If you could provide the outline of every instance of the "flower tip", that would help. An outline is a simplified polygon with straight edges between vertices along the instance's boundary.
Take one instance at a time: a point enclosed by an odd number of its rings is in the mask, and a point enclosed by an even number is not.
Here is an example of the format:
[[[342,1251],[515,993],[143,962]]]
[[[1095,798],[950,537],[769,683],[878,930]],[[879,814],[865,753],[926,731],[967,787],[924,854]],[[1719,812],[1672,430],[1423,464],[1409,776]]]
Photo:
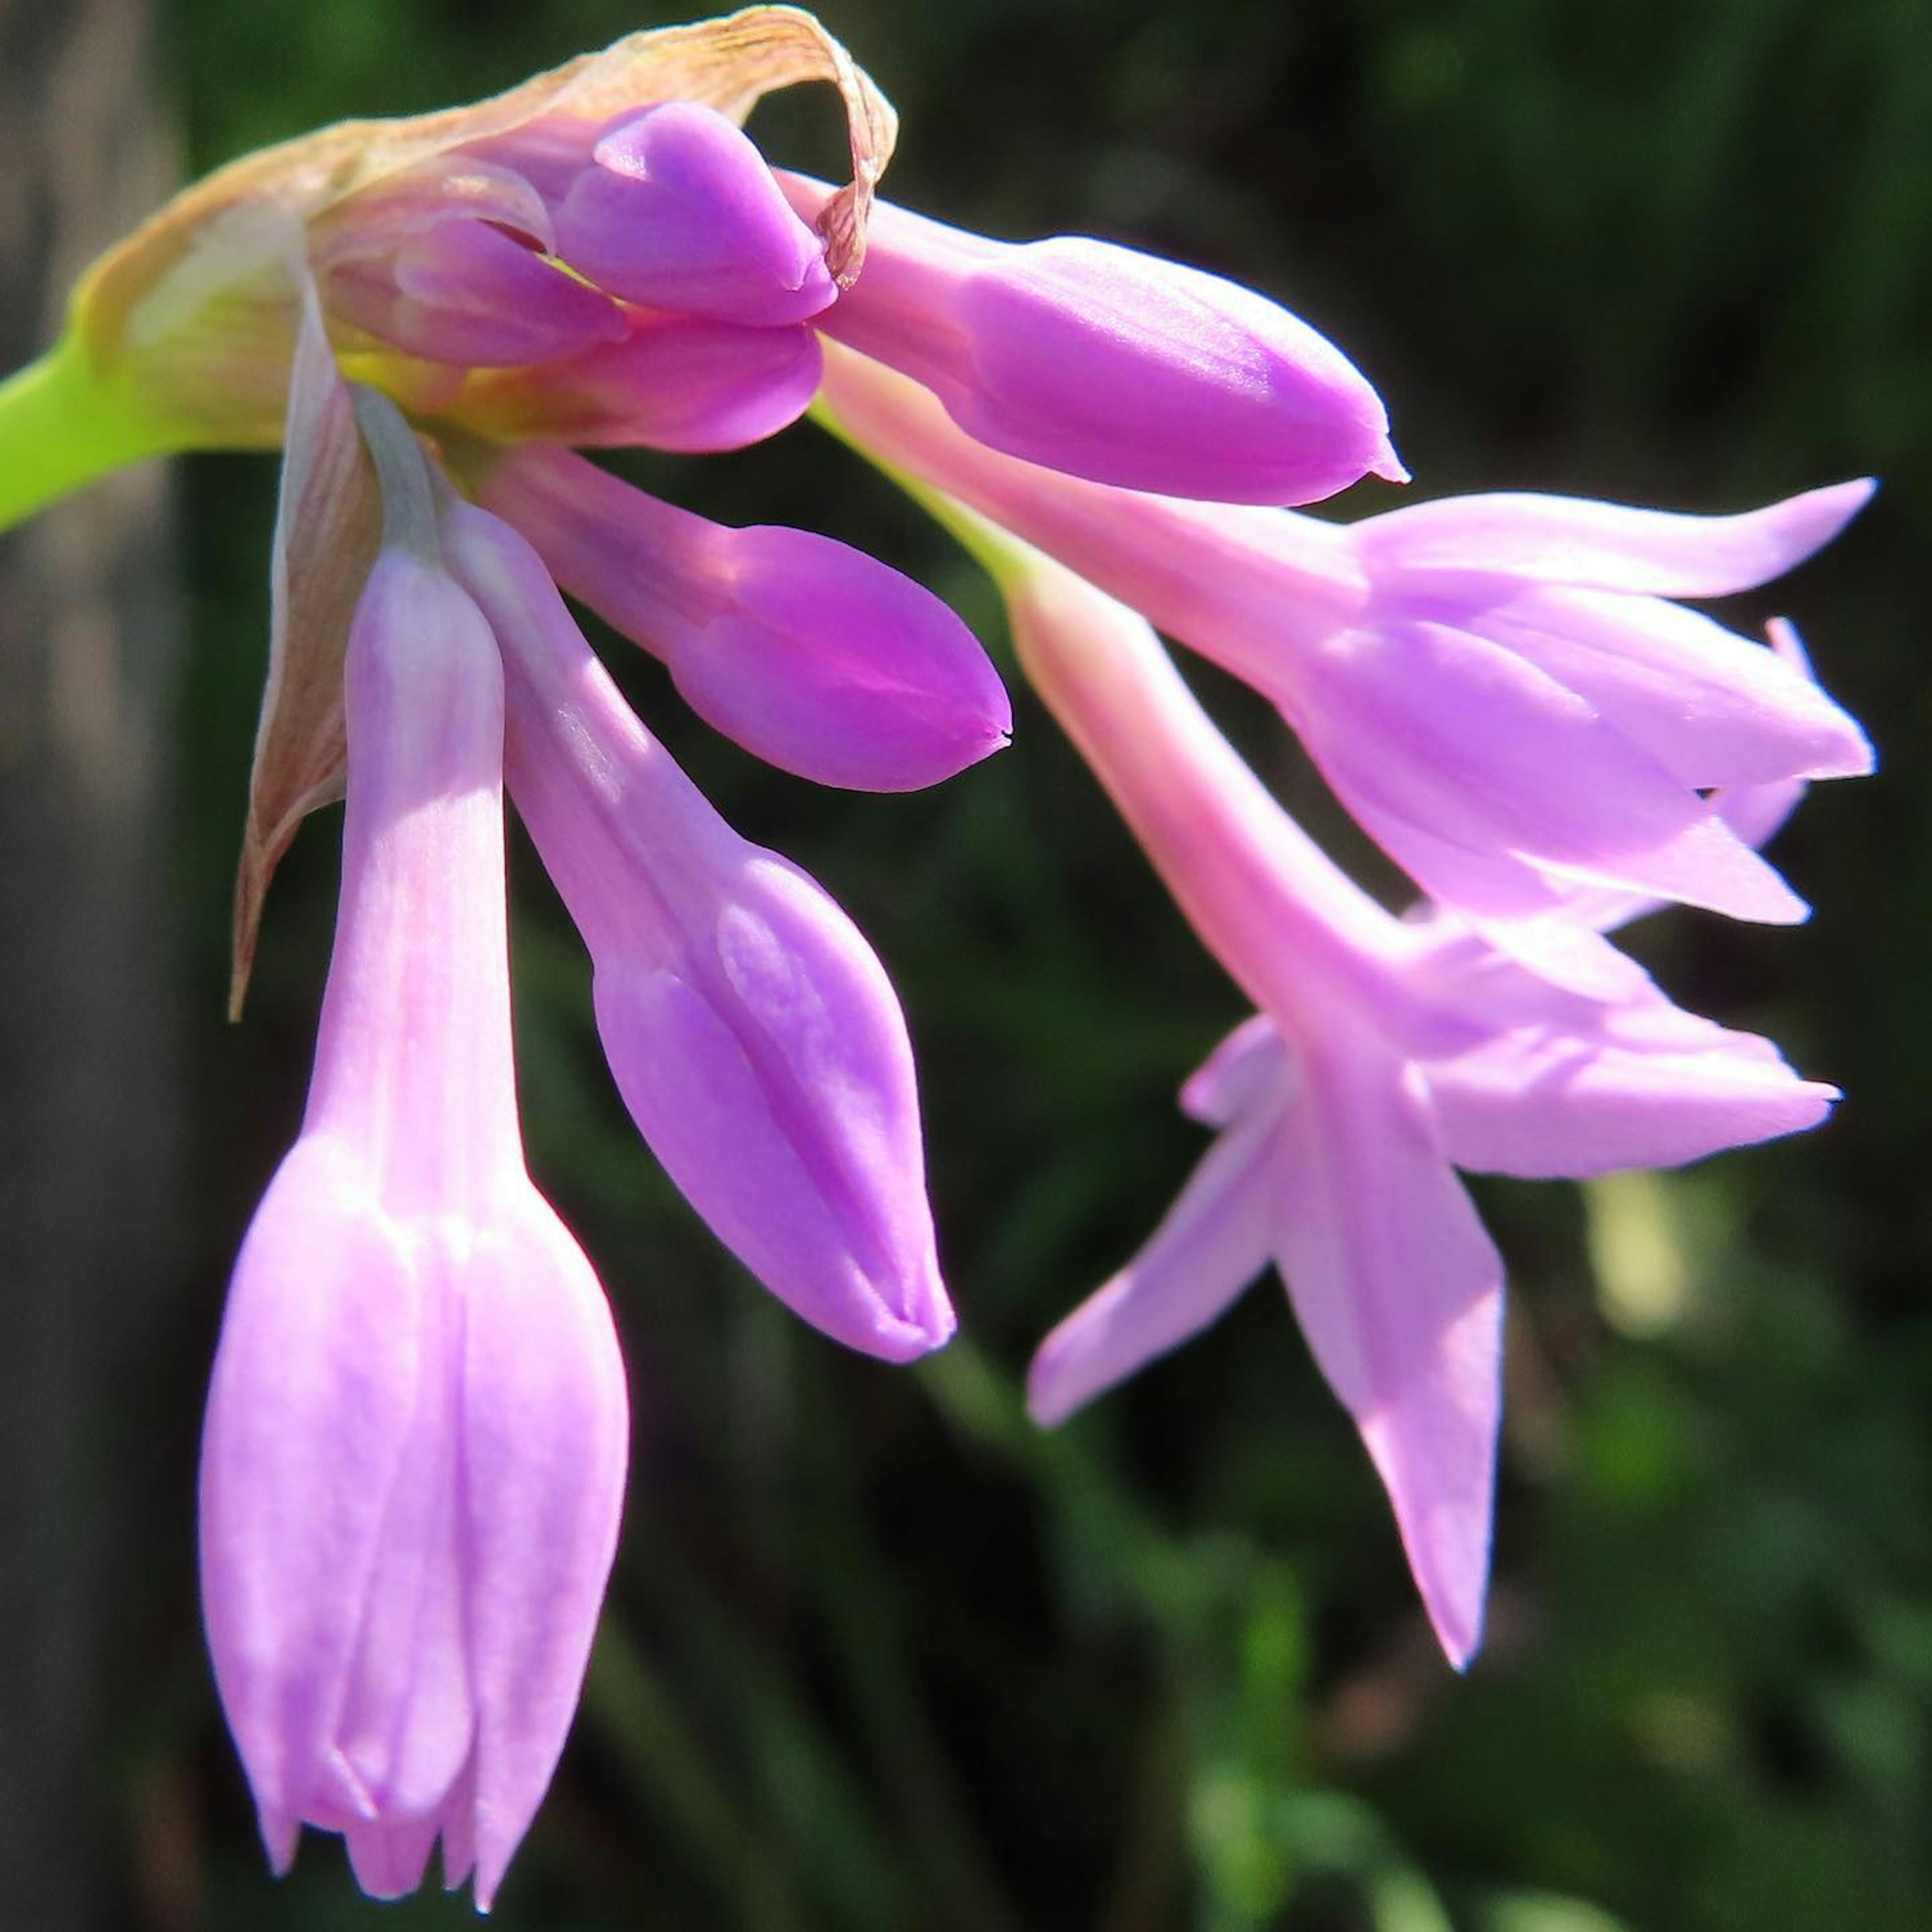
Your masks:
[[[272,1874],[278,1878],[286,1877],[295,1862],[302,1829],[299,1819],[279,1810],[263,1807],[258,1812],[258,1826]]]
[[[944,1290],[936,1281],[932,1283],[927,1304],[913,1317],[902,1317],[882,1309],[863,1351],[890,1364],[899,1365],[916,1360],[946,1346],[957,1330],[957,1318]]]
[[[1394,484],[1406,485],[1412,481],[1412,473],[1400,458],[1385,434],[1382,438],[1380,453],[1368,466],[1368,472]]]

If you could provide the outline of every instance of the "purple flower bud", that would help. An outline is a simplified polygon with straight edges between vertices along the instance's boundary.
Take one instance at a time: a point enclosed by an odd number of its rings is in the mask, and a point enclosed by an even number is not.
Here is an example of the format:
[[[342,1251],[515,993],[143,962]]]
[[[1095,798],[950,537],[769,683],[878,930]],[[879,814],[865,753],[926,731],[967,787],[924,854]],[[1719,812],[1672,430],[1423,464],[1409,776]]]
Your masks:
[[[623,1372],[608,1306],[589,1264],[526,1176],[518,1138],[510,1041],[501,796],[502,680],[494,640],[473,603],[425,556],[392,547],[376,563],[352,622],[346,666],[349,768],[341,904],[304,1125],[251,1225],[233,1279],[209,1396],[202,1465],[201,1562],[207,1630],[221,1694],[277,1868],[286,1868],[304,1823],[343,1834],[364,1890],[386,1898],[414,1888],[439,1834],[449,1885],[474,1870],[478,1906],[486,1910],[550,1780],[576,1702],[615,1543],[628,1435]]]
[[[730,121],[708,106],[672,102],[614,123],[596,143],[591,164],[578,173],[556,210],[559,252],[581,273],[616,296],[650,307],[752,326],[769,326],[800,322],[823,310],[837,296],[818,236],[792,210],[757,148]]]
[[[1095,239],[1060,237],[1022,245],[992,242],[880,202],[874,204],[862,272],[819,323],[828,334],[930,387],[962,429],[988,446],[1048,468],[1130,488],[1228,502],[1298,504],[1328,496],[1370,472],[1406,479],[1388,439],[1387,413],[1372,386],[1333,345],[1297,318],[1258,294],[1218,278]],[[796,208],[815,215],[831,190],[799,176],[781,176]]]
[[[723,527],[660,502],[564,450],[536,446],[510,454],[490,473],[481,500],[522,531],[559,584],[668,665],[680,693],[714,727],[770,763],[821,783],[878,791],[914,789],[945,779],[1005,745],[1012,726],[1008,696],[977,640],[946,606],[917,584],[862,553],[815,534],[775,526]]]
[[[542,200],[522,178],[501,167],[452,156],[386,179],[348,199],[314,226],[310,248],[326,308],[333,318],[422,360],[464,367],[515,366],[551,361],[593,344],[618,341],[626,332],[620,307],[547,259],[550,224]]]
[[[736,836],[636,719],[578,632],[537,554],[513,530],[488,512],[458,503],[442,524],[452,565],[488,616],[503,650],[507,683],[506,769],[514,802],[592,955],[596,1020],[613,1072],[634,1120],[673,1179],[732,1251],[788,1306],[837,1340],[892,1361],[909,1360],[944,1343],[955,1324],[937,1268],[910,1043],[892,989],[865,940],[820,887],[787,861]]]
[[[788,427],[808,407],[821,377],[822,358],[818,337],[808,326],[751,328],[728,322],[632,309],[624,313],[625,333],[571,356],[526,369],[480,371],[448,412],[466,428],[500,442],[536,440],[592,447],[644,446],[676,452],[700,453],[742,448]]]

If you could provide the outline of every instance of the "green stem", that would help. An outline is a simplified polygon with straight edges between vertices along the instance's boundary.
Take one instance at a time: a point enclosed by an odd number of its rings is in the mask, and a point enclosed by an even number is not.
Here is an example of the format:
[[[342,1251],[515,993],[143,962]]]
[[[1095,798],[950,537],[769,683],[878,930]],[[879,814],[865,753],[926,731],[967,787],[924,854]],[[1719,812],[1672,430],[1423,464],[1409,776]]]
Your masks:
[[[44,356],[0,384],[0,532],[4,532],[58,499],[124,466],[146,457],[185,447],[193,439],[178,426],[151,411],[129,386],[100,374],[78,338],[70,332]]]

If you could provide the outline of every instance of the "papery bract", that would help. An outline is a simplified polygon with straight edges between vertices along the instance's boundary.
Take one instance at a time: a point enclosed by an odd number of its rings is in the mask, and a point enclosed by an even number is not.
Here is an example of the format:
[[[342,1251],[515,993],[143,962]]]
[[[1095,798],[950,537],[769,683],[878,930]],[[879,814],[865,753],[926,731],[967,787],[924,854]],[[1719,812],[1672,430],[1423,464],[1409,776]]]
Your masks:
[[[790,1307],[838,1340],[889,1360],[904,1360],[944,1343],[954,1328],[935,1253],[910,1049],[896,999],[877,958],[842,911],[800,869],[734,833],[635,718],[577,631],[536,554],[515,531],[486,511],[453,503],[443,519],[452,561],[502,641],[508,678],[507,771],[515,805],[592,955],[596,1018],[614,1076],[638,1126],[673,1179],[730,1248]]]

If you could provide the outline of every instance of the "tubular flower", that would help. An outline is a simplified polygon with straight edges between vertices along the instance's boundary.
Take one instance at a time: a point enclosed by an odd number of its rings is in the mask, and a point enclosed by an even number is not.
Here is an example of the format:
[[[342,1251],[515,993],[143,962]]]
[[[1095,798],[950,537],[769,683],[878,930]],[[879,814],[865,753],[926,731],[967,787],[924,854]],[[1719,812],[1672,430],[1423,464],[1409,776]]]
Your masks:
[[[509,696],[506,761],[515,805],[592,952],[597,1021],[614,1076],[638,1126],[677,1184],[734,1252],[790,1306],[836,1339],[891,1360],[908,1360],[944,1342],[954,1326],[935,1257],[910,1046],[890,983],[861,935],[820,888],[794,866],[735,835],[637,720],[578,632],[534,550],[489,512],[456,504],[443,524],[452,565],[492,624],[503,649]]]
[[[1460,1666],[1479,1643],[1487,1568],[1498,1406],[1503,1268],[1454,1170],[1578,1178],[1628,1166],[1667,1166],[1813,1126],[1827,1114],[1836,1090],[1796,1076],[1768,1042],[1683,1012],[1634,966],[1614,997],[1588,998],[1532,974],[1453,913],[1407,922],[1387,914],[1334,867],[1271,798],[1195,701],[1144,620],[1041,556],[1006,553],[999,568],[1024,668],[1100,777],[1202,937],[1262,1011],[1221,1047],[1184,1090],[1184,1106],[1219,1131],[1216,1142],[1143,1251],[1047,1338],[1033,1366],[1029,1396],[1035,1418],[1049,1424],[1211,1321],[1271,1259],[1279,1267],[1318,1364],[1355,1420],[1389,1495],[1419,1589],[1445,1651]],[[1729,803],[1748,831],[1766,830],[1790,800],[1784,786]]]
[[[1271,1259],[1387,1487],[1429,1615],[1459,1665],[1480,1640],[1493,1480],[1504,1274],[1456,1169],[1558,1176],[1677,1162],[1814,1124],[1834,1099],[1761,1041],[1679,1011],[1603,934],[1660,899],[1774,922],[1805,910],[1756,848],[1806,780],[1869,769],[1864,734],[1814,683],[1789,633],[1767,651],[1674,602],[1764,583],[1831,539],[1865,498],[1851,483],[1735,518],[1694,519],[1544,497],[1468,497],[1336,526],[1286,509],[1401,468],[1375,390],[1330,343],[1252,291],[1091,238],[994,242],[874,200],[897,129],[890,104],[809,15],[764,8],[632,38],[476,106],[395,122],[347,123],[242,160],[177,198],[82,277],[62,344],[0,389],[0,445],[38,446],[0,467],[0,529],[118,464],[165,449],[282,446],[268,665],[236,897],[232,1003],[239,1009],[272,875],[305,815],[346,795],[341,904],[307,1114],[242,1245],[218,1353],[202,1458],[202,1574],[215,1675],[278,1869],[308,1824],[341,1833],[365,1891],[412,1889],[434,1847],[487,1908],[557,1763],[613,1556],[628,1433],[622,1366],[598,1282],[526,1173],[516,1120],[502,896],[505,786],[587,946],[598,1034],[641,1135],[719,1239],[786,1305],[843,1344],[899,1363],[948,1340],[909,1039],[886,971],[850,920],[802,871],[734,832],[631,712],[562,602],[568,592],[662,662],[693,710],[758,758],[827,785],[897,791],[953,776],[1007,742],[1011,707],[985,653],[944,604],[881,564],[811,532],[712,524],[596,468],[580,448],[736,451],[783,431],[812,405],[992,557],[1027,665],[1202,935],[1258,1006],[1183,1096],[1218,1138],[1142,1252],[1048,1338],[1033,1370],[1034,1412],[1050,1423],[1204,1323]],[[1193,706],[1148,620],[1266,693],[1354,814],[1435,902],[1397,920],[1326,862]],[[844,187],[773,172],[741,125],[764,93],[808,80],[836,88],[852,151]]]
[[[271,1858],[285,1869],[304,1823],[343,1834],[362,1888],[384,1898],[413,1890],[439,1836],[451,1886],[474,1870],[478,1904],[486,1909],[549,1781],[575,1705],[614,1548],[628,1439],[624,1376],[608,1308],[590,1264],[526,1175],[518,1133],[511,1045],[502,814],[502,675],[489,625],[436,560],[425,483],[412,529],[382,549],[356,607],[346,652],[349,780],[341,904],[304,1124],[250,1228],[233,1278],[209,1396],[202,1467],[201,1558],[207,1628],[223,1702],[255,1794]]]
[[[1774,923],[1802,918],[1804,904],[1725,824],[1700,788],[1867,772],[1871,748],[1856,723],[1775,654],[1665,598],[1720,595],[1768,581],[1828,542],[1867,499],[1868,483],[1841,484],[1742,517],[1700,519],[1544,496],[1450,499],[1340,526],[1285,510],[1217,507],[1114,489],[1012,460],[964,436],[920,388],[879,364],[840,350],[829,360],[824,399],[829,418],[866,452],[959,500],[1064,562],[1273,699],[1363,827],[1433,897],[1464,912],[1504,948],[1582,991],[1606,991],[1628,976],[1614,951],[1564,914],[1564,893],[1578,882],[1640,892]]]

